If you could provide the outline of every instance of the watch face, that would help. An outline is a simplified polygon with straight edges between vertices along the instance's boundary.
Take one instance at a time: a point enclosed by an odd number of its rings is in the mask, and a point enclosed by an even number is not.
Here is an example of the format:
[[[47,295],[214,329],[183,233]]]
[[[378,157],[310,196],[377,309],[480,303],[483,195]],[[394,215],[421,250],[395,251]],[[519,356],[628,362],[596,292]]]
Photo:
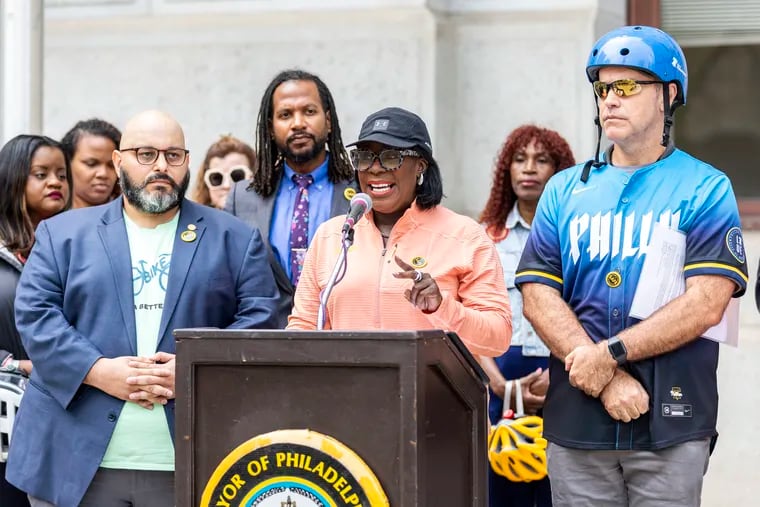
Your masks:
[[[627,351],[623,343],[616,337],[613,339],[608,340],[608,348],[610,352],[613,357],[619,364],[625,362],[627,354]]]

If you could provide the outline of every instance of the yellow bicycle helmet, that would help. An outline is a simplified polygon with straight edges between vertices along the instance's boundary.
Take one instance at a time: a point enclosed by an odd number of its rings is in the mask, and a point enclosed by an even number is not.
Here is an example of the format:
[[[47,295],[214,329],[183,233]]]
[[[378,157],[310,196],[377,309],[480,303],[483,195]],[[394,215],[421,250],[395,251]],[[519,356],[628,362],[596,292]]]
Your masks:
[[[546,452],[547,441],[542,437],[543,427],[543,419],[538,416],[526,416],[524,412],[520,382],[516,379],[516,403],[517,413],[513,414],[509,407],[509,402],[511,395],[512,382],[508,382],[504,397],[506,409],[504,418],[491,428],[489,435],[489,461],[494,472],[505,477],[513,482],[529,482],[543,479],[547,475]]]

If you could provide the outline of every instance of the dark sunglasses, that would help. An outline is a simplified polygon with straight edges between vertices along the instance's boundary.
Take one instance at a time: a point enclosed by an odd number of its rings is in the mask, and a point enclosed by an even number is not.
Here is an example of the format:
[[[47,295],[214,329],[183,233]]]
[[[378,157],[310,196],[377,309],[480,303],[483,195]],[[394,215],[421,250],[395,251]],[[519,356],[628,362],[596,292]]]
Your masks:
[[[402,164],[405,157],[420,157],[419,153],[413,150],[409,150],[387,149],[382,151],[378,154],[368,150],[357,149],[350,152],[350,157],[352,164],[356,170],[361,172],[369,170],[374,163],[375,159],[379,160],[381,167],[387,171],[393,171],[398,169]]]
[[[252,178],[252,171],[247,166],[236,166],[226,170],[222,169],[210,169],[205,172],[204,176],[204,180],[208,187],[216,187],[220,186],[224,183],[225,179],[229,178],[230,184],[247,179]]]
[[[619,97],[627,97],[635,95],[642,91],[642,85],[655,84],[663,84],[663,81],[653,80],[643,80],[621,79],[608,83],[601,81],[595,81],[593,84],[593,88],[595,93],[598,98],[602,99],[606,98],[610,89]]]

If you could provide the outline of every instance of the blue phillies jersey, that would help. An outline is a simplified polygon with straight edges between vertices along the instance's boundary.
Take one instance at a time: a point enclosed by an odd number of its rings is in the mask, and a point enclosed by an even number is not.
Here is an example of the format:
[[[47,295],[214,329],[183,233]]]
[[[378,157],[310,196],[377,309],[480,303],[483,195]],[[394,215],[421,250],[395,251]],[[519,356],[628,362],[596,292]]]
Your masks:
[[[539,202],[531,233],[516,273],[516,285],[534,282],[557,288],[590,337],[596,342],[615,335],[639,321],[628,315],[646,254],[653,227],[656,222],[678,229],[686,235],[684,276],[717,275],[728,277],[736,283],[735,298],[745,293],[747,279],[746,258],[736,202],[729,179],[721,172],[679,150],[674,150],[669,156],[631,173],[608,165],[595,169],[586,183],[580,180],[582,165],[557,173],[549,182]],[[697,339],[673,352],[627,365],[628,371],[640,381],[650,395],[650,412],[631,423],[619,423],[610,418],[600,401],[570,386],[564,364],[555,357],[550,358],[551,380],[545,408],[545,437],[568,447],[611,449],[653,449],[716,434],[717,400],[716,376],[718,344],[705,339]]]

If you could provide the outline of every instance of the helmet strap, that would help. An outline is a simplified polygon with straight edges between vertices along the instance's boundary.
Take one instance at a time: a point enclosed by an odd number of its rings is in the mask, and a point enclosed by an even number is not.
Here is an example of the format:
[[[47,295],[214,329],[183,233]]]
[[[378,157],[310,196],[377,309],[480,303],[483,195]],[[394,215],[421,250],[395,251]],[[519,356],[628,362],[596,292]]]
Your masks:
[[[521,386],[521,381],[519,378],[515,380],[515,385],[516,393],[515,391],[516,406],[515,419],[525,416],[524,408],[522,391]]]
[[[669,93],[669,83],[665,82],[663,85],[664,117],[664,125],[661,143],[662,146],[667,147],[670,139],[670,133],[673,123],[673,114],[677,105],[676,101],[671,108]]]
[[[594,119],[594,122],[596,126],[597,134],[597,139],[594,160],[588,160],[584,165],[580,178],[583,183],[587,182],[590,176],[591,167],[597,168],[603,165],[599,160],[600,144],[601,143],[602,129],[600,119],[600,113],[598,104],[595,98],[596,115]]]

